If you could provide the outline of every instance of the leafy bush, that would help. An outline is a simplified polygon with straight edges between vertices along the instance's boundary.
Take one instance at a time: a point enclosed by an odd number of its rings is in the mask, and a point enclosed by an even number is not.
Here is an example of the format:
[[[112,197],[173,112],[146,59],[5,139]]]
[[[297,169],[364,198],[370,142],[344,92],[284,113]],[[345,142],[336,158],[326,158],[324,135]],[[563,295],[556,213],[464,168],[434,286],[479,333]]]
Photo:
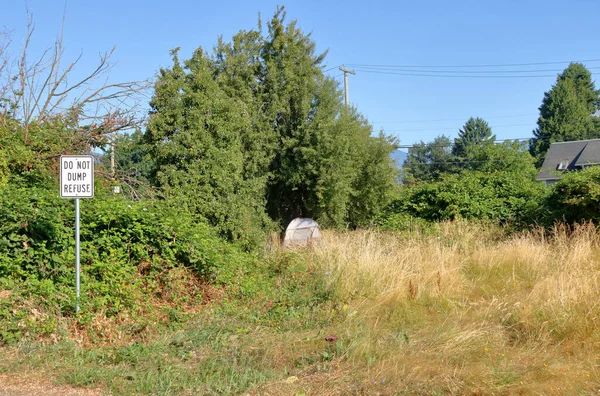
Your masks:
[[[117,198],[99,196],[90,200],[81,200],[81,264],[107,263],[129,265],[137,265],[143,262],[159,262],[163,265],[183,264],[191,267],[199,274],[211,280],[219,280],[220,267],[235,259],[235,248],[216,237],[210,227],[173,208],[166,202],[150,202],[128,201]],[[2,203],[0,210],[0,252],[3,264],[0,268],[0,276],[13,277],[49,279],[56,283],[61,283],[65,264],[74,262],[74,240],[73,236],[74,214],[74,201],[60,199],[57,193],[43,188],[28,188],[5,185],[0,188],[0,199]]]
[[[437,182],[425,183],[408,187],[402,189],[399,195],[387,208],[382,216],[381,221],[384,226],[389,226],[398,220],[397,214],[408,215],[429,221],[438,221],[451,220],[456,218],[475,219],[487,219],[503,222],[527,223],[532,221],[532,215],[538,207],[543,191],[542,186],[525,173],[500,171],[496,172],[466,171],[459,174],[449,174],[444,176]]]
[[[600,220],[600,168],[596,167],[593,167],[577,172],[568,173],[557,183],[553,186],[545,197],[542,204],[540,217],[545,224],[549,225],[557,221],[563,221],[571,224],[586,221],[596,221]]]
[[[147,294],[177,286],[166,284],[179,267],[193,270],[199,280],[223,285],[234,284],[245,292],[253,287],[240,280],[253,264],[255,259],[237,247],[220,239],[210,227],[164,202],[150,202],[128,201],[105,194],[99,186],[94,199],[81,201],[81,270],[82,305],[87,313],[101,313],[106,316],[113,316],[126,311],[132,313],[153,296]],[[40,187],[26,188],[13,183],[0,186],[0,291],[9,292],[9,299],[0,299],[0,342],[18,339],[30,330],[35,333],[53,332],[57,325],[57,318],[74,314],[75,253],[74,248],[74,205],[72,200],[59,199],[57,191]],[[45,320],[29,322],[36,318],[35,312],[43,312]],[[45,330],[40,328],[42,322]]]

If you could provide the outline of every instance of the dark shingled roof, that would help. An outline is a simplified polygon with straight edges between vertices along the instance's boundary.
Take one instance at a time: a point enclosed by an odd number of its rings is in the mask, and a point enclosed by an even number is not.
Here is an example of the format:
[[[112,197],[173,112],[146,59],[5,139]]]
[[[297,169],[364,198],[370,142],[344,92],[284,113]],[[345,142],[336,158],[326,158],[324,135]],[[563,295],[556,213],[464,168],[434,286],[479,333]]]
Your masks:
[[[600,164],[600,139],[588,140],[552,143],[547,153],[543,164],[536,180],[559,180],[562,173],[578,169],[588,165]],[[562,170],[557,169],[563,160],[567,163],[566,169]]]
[[[583,151],[579,157],[575,165],[580,166],[593,165],[600,164],[600,139],[596,139],[594,140],[589,140]]]

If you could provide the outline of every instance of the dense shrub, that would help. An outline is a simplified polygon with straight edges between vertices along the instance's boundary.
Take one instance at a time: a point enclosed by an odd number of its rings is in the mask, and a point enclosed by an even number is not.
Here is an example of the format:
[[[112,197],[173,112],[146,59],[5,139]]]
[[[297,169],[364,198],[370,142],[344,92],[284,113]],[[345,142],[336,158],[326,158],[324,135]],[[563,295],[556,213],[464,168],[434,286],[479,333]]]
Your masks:
[[[381,219],[382,225],[389,226],[403,217],[398,215],[408,215],[429,221],[438,221],[451,220],[456,218],[475,219],[487,219],[501,222],[528,223],[534,220],[533,215],[537,209],[544,189],[526,173],[501,171],[497,172],[465,171],[459,174],[448,174],[442,177],[439,181],[415,185],[401,189],[398,197],[388,206]]]
[[[159,261],[166,265],[182,264],[192,267],[198,274],[213,279],[217,279],[217,268],[232,260],[236,262],[236,249],[215,236],[211,228],[161,201],[153,202],[130,201],[100,195],[93,199],[81,201],[81,261],[88,264],[105,263],[127,265],[136,265],[144,261]],[[58,192],[42,188],[32,188],[18,187],[10,184],[0,187],[0,254],[3,264],[0,268],[0,277],[13,277],[50,279],[54,282],[62,282],[61,267],[74,261],[74,205],[72,200],[59,199]]]
[[[220,239],[212,228],[164,202],[129,201],[105,194],[99,184],[95,199],[81,200],[81,301],[87,313],[100,312],[107,317],[126,311],[132,313],[151,298],[152,291],[176,286],[163,283],[171,271],[186,268],[196,274],[196,279],[214,284],[235,284],[238,289],[244,274],[255,260],[235,246]],[[13,183],[0,186],[0,287],[10,298],[0,298],[0,342],[20,338],[26,330],[41,333],[54,331],[57,325],[56,318],[73,315],[75,300],[74,202],[58,198],[58,189],[41,187],[26,187]],[[44,320],[34,325],[22,321],[33,320],[32,312],[45,312]]]
[[[549,225],[557,221],[563,221],[571,224],[584,221],[596,221],[600,220],[600,167],[592,167],[582,171],[569,173],[565,175],[559,182],[552,186],[544,198],[541,208],[540,218],[544,224]]]

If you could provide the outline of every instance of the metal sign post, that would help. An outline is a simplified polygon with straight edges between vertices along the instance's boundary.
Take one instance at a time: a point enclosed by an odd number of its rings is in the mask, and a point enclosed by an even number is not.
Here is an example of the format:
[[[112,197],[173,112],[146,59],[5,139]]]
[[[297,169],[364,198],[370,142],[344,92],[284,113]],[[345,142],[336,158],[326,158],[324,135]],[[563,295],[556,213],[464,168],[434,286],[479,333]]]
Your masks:
[[[80,198],[93,198],[94,194],[94,157],[87,155],[82,156],[61,156],[60,161],[60,192],[61,198],[75,198],[75,236],[76,284],[76,312],[80,311]]]
[[[80,199],[75,197],[75,247],[76,269],[76,314],[80,309]]]

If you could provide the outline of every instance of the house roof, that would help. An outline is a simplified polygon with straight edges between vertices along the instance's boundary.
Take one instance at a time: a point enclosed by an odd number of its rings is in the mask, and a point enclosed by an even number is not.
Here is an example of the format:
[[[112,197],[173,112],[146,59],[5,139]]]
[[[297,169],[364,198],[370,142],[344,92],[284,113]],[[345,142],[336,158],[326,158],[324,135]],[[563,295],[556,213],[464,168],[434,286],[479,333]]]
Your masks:
[[[600,139],[593,140],[589,140],[583,151],[579,157],[575,165],[580,166],[600,164]]]
[[[600,139],[587,140],[552,143],[546,155],[544,162],[536,179],[539,180],[556,180],[560,179],[560,174],[569,171],[589,165],[600,164]]]

